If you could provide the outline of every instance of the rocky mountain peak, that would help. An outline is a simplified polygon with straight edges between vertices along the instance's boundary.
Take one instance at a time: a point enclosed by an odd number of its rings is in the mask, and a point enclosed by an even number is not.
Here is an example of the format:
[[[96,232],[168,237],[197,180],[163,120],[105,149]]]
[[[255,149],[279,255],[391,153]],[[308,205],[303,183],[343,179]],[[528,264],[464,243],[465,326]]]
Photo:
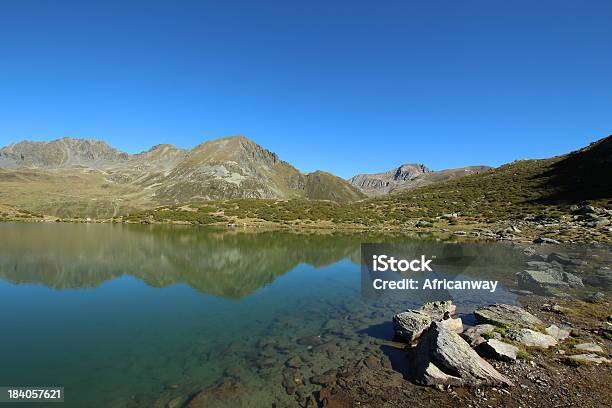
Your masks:
[[[410,180],[415,178],[424,173],[433,172],[423,164],[413,163],[407,163],[403,164],[395,170],[393,177],[394,180]]]
[[[197,146],[192,150],[190,155],[196,158],[214,162],[222,162],[231,161],[240,164],[244,164],[256,162],[268,165],[273,165],[280,161],[276,154],[262,147],[253,141],[241,135],[236,136],[230,136],[207,141]]]
[[[349,182],[366,194],[372,196],[382,195],[397,191],[415,188],[434,183],[468,175],[487,171],[491,168],[487,166],[472,166],[454,169],[450,169],[438,171],[434,171],[422,164],[418,163],[405,163],[398,167],[383,173],[369,174],[359,174],[350,179]]]
[[[95,168],[119,162],[126,161],[129,157],[127,153],[119,151],[102,141],[93,139],[82,139],[65,137],[48,142],[24,141],[13,144],[0,149],[0,167],[10,168],[23,167],[48,168],[59,168],[75,166],[86,166]]]

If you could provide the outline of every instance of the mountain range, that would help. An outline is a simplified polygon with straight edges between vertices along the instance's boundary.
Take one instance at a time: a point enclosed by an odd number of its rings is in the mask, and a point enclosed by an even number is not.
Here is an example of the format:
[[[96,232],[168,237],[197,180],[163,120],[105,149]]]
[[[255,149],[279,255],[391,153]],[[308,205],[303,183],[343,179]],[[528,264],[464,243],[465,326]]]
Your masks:
[[[191,149],[183,149],[167,144],[157,145],[142,153],[127,154],[99,140],[65,138],[47,142],[19,142],[0,149],[0,202],[25,209],[64,217],[76,216],[109,217],[139,209],[165,204],[172,204],[203,200],[246,198],[292,199],[299,198],[348,202],[365,198],[365,194],[345,180],[321,170],[304,174],[276,155],[243,136],[231,136],[205,142]]]
[[[564,203],[598,202],[610,197],[611,137],[607,137],[579,151],[549,159],[518,161],[494,169],[484,165],[434,171],[421,164],[404,164],[387,172],[375,174],[358,174],[347,181],[322,170],[304,174],[269,150],[242,136],[232,136],[208,141],[190,149],[183,149],[167,144],[157,145],[142,153],[128,154],[98,140],[65,138],[47,142],[19,142],[0,149],[0,216],[44,214],[65,218],[79,217],[106,218],[137,213],[162,206],[179,207],[187,203],[232,199],[272,199],[265,202],[207,206],[222,214],[240,212],[248,218],[289,219],[298,212],[308,219],[337,221],[353,218],[367,224],[390,217],[395,220],[457,212],[487,215],[512,213],[513,218],[541,206],[557,206]],[[292,199],[302,199],[300,203],[282,203]]]

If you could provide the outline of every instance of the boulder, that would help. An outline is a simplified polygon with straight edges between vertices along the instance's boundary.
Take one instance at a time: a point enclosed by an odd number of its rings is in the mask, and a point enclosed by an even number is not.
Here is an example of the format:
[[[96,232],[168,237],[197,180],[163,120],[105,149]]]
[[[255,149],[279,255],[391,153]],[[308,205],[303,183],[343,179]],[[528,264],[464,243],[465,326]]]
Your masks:
[[[606,363],[606,364],[612,361],[608,359],[594,354],[580,354],[578,355],[571,355],[566,358],[571,362],[579,364],[597,364]]]
[[[432,320],[430,316],[422,312],[413,310],[410,310],[396,314],[393,318],[393,325],[396,337],[410,343],[414,341],[421,336],[422,333],[429,327],[432,322]]]
[[[486,342],[486,338],[482,335],[492,334],[490,335],[496,334],[501,337],[498,333],[494,333],[496,326],[489,324],[482,324],[475,326],[471,327],[464,331],[461,335],[473,348],[477,347],[480,343]]]
[[[542,333],[529,329],[523,328],[521,329],[516,329],[510,330],[506,333],[506,337],[511,340],[518,342],[528,347],[548,348],[557,344],[557,340],[553,337],[547,334]]]
[[[543,323],[540,319],[523,309],[517,306],[502,304],[494,304],[475,310],[474,313],[478,322],[492,324],[498,326],[507,327],[530,328],[542,325]]]
[[[511,362],[516,360],[519,349],[515,346],[496,339],[490,339],[482,343],[477,347],[476,351],[481,355],[499,360]]]
[[[570,336],[571,332],[570,330],[562,329],[555,325],[551,325],[545,329],[546,334],[547,334],[553,337],[557,340],[564,340]]]
[[[433,322],[417,346],[411,351],[412,355],[410,361],[413,366],[411,372],[415,376],[414,381],[428,385],[446,384],[463,386],[502,385],[513,385],[513,383],[499,372],[471,348],[469,344],[456,333],[447,329],[439,322]]]
[[[574,346],[575,349],[592,353],[602,353],[604,352],[603,348],[599,345],[595,343],[582,343]]]

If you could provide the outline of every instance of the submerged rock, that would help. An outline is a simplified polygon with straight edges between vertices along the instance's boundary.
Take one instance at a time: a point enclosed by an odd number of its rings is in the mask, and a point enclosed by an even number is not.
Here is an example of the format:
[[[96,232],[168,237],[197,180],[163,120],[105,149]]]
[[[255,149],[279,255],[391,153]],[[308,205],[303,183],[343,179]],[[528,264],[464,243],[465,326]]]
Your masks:
[[[319,375],[316,375],[310,378],[310,383],[318,385],[327,386],[334,383],[336,380],[336,371],[332,370],[331,370],[327,372]]]
[[[544,237],[539,237],[533,240],[533,242],[537,244],[560,244],[560,242],[556,240],[550,238]]]
[[[445,384],[465,386],[496,385],[513,385],[511,381],[504,376],[473,350],[468,343],[456,333],[447,329],[439,322],[433,322],[422,339],[412,352],[413,373],[417,382],[429,385]]]
[[[517,306],[502,304],[495,304],[475,310],[474,313],[479,323],[487,323],[503,327],[521,327],[530,328],[542,325],[543,323],[540,319],[523,309]]]
[[[555,261],[563,265],[568,265],[572,262],[567,254],[565,254],[557,252],[553,252],[548,255],[547,260],[548,262],[552,262]]]
[[[516,360],[519,349],[515,346],[501,341],[496,339],[490,339],[485,342],[480,344],[477,349],[478,353],[484,356],[494,358],[499,360],[512,362]]]
[[[557,344],[557,340],[553,337],[547,334],[542,333],[529,329],[523,328],[521,329],[515,329],[511,330],[506,333],[506,337],[511,340],[516,341],[528,347],[548,348]]]
[[[297,341],[298,344],[308,346],[316,346],[322,344],[322,341],[320,336],[307,336],[305,337],[299,338]]]
[[[414,341],[421,336],[422,333],[429,327],[432,322],[431,316],[419,311],[409,310],[396,314],[393,318],[393,325],[396,336],[401,339],[409,343]]]

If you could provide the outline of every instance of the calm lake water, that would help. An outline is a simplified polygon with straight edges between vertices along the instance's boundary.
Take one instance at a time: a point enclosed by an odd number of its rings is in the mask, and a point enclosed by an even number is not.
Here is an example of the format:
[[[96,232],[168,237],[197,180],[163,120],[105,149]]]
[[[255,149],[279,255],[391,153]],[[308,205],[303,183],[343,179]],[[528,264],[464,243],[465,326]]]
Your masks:
[[[65,386],[65,407],[181,407],[202,388],[207,393],[206,406],[298,406],[318,387],[308,383],[308,377],[342,365],[345,361],[359,357],[393,337],[389,322],[393,314],[432,298],[454,298],[461,311],[471,311],[476,305],[497,302],[516,303],[516,296],[508,290],[523,259],[510,245],[441,243],[434,240],[352,234],[293,234],[286,232],[253,233],[185,227],[83,224],[28,224],[0,223],[0,386]],[[396,294],[388,298],[363,296],[359,244],[367,242],[402,242],[409,252],[451,259],[436,276],[501,280],[495,294],[477,290],[468,294],[445,292],[430,295]],[[286,361],[297,356],[300,362],[290,374],[302,379],[288,387]]]

